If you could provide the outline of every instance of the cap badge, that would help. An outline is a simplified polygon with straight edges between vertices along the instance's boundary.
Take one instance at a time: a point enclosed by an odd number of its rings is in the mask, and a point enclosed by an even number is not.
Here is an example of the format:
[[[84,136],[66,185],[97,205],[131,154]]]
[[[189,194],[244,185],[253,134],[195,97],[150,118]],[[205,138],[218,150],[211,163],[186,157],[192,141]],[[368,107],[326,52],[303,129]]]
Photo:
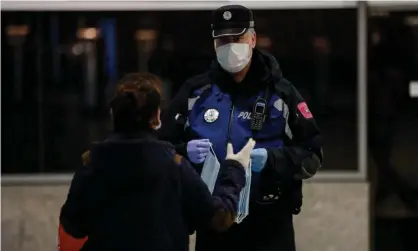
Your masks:
[[[232,17],[232,15],[230,11],[225,11],[223,14],[223,18],[226,20],[230,20]]]

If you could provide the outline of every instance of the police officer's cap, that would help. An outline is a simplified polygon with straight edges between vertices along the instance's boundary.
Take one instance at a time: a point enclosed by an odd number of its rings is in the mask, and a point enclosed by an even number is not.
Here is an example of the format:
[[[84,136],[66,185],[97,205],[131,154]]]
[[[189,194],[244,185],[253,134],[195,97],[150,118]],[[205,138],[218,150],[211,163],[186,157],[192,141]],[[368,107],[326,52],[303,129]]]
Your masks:
[[[253,14],[251,10],[243,6],[239,5],[226,5],[228,6],[223,6],[215,10],[212,15],[212,37],[217,38],[229,36],[240,36],[244,34],[250,28],[254,28],[254,23]]]

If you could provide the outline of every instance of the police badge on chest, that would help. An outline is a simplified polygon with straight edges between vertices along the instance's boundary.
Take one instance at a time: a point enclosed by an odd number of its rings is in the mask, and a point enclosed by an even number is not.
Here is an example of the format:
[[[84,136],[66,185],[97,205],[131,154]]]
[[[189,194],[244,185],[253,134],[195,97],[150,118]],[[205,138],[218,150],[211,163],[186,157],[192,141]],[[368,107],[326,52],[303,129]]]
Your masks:
[[[218,119],[219,115],[219,111],[216,109],[208,109],[204,114],[204,120],[208,123],[212,123],[216,121]]]

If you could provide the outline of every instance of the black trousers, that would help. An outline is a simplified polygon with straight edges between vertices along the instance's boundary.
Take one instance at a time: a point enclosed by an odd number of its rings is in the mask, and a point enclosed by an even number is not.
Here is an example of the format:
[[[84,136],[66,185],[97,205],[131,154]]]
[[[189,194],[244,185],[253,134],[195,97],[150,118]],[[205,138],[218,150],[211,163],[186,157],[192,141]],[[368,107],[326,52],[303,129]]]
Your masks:
[[[223,233],[215,233],[209,230],[197,231],[196,247],[195,251],[231,251],[235,250],[240,251],[295,251],[295,239],[293,223],[293,215],[290,213],[280,213],[275,210],[260,210],[258,211],[250,209],[250,215],[245,218],[243,222],[234,225],[227,231]]]

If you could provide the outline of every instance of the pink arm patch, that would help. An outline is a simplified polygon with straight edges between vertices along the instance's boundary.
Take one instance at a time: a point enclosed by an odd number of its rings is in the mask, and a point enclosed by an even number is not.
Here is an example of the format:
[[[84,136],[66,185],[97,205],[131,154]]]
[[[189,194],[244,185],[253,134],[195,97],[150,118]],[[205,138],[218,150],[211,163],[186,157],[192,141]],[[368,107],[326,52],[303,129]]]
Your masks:
[[[298,110],[301,112],[301,113],[305,119],[309,119],[313,118],[313,116],[308,107],[306,103],[307,102],[302,102],[297,105]]]

